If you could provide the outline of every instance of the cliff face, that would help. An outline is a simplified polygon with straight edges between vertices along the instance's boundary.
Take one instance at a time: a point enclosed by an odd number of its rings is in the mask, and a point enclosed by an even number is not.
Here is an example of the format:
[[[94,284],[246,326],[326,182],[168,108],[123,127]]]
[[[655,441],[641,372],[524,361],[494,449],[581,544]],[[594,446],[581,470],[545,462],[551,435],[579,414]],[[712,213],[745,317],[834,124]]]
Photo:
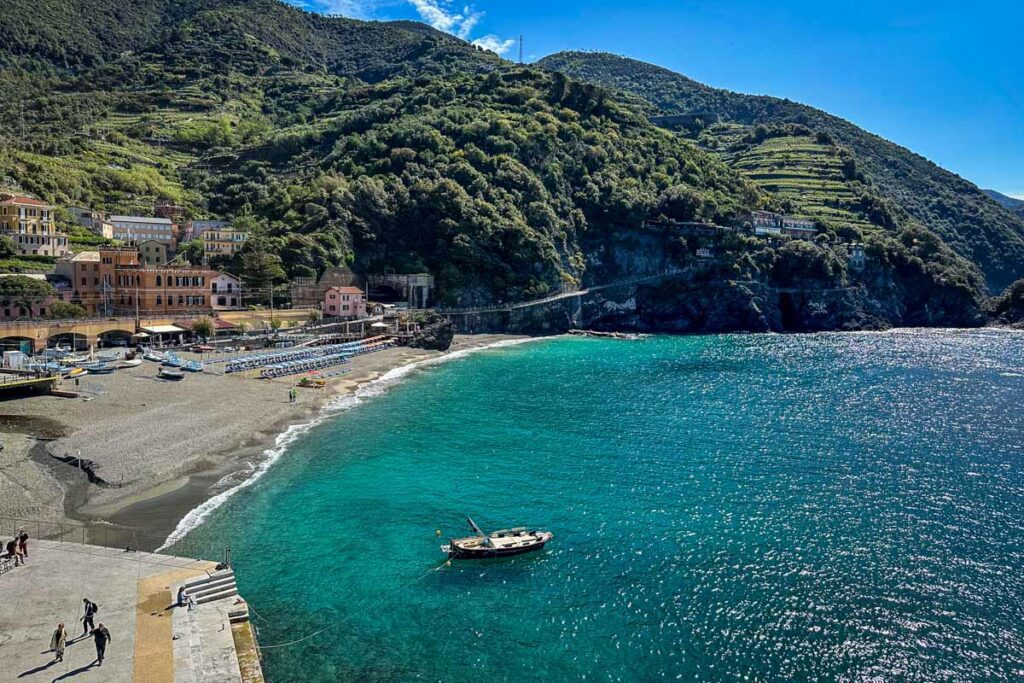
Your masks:
[[[955,282],[947,282],[918,260],[869,259],[864,269],[851,271],[832,249],[801,242],[699,260],[692,257],[693,245],[668,231],[648,230],[615,235],[588,245],[588,269],[594,284],[614,282],[627,274],[672,272],[659,278],[640,283],[594,288],[583,294],[540,305],[483,314],[456,316],[454,322],[461,331],[552,334],[574,329],[674,333],[795,332],[878,330],[893,327],[972,327],[984,325],[988,320],[974,291]]]

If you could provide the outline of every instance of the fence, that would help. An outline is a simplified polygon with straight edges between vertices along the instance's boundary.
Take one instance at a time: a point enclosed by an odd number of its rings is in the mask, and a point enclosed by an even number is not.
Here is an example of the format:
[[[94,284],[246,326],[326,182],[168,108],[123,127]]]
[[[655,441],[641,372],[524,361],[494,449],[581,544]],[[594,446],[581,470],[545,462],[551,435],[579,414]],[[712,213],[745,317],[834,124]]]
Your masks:
[[[152,552],[164,544],[165,537],[105,523],[82,524],[0,516],[0,535],[5,551],[7,542],[23,529],[29,534],[30,539],[41,539],[54,541]],[[214,561],[226,561],[230,554],[230,548],[220,547],[190,539],[187,535],[171,547],[161,550],[160,554],[193,559],[204,559]]]

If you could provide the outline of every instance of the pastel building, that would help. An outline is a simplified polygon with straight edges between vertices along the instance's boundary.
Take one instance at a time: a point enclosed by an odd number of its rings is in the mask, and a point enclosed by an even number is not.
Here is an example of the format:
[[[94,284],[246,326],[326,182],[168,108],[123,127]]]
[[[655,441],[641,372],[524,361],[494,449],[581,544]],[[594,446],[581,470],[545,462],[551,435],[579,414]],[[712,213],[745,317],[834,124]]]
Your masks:
[[[136,245],[146,241],[158,241],[167,245],[172,252],[176,247],[176,227],[170,219],[155,217],[121,216],[110,216],[108,220],[113,225],[113,238],[124,242]]]
[[[211,280],[210,298],[213,309],[217,310],[234,309],[242,307],[241,283],[238,278],[226,273],[217,273]]]
[[[232,256],[242,249],[249,236],[248,232],[227,228],[214,228],[204,231],[201,238],[203,240],[205,253],[208,258],[216,256]]]
[[[0,195],[0,233],[5,234],[13,239],[20,255],[36,255],[60,257],[68,253],[68,239],[65,233],[57,231],[54,220],[54,207],[34,198],[11,195]]]
[[[366,297],[364,292],[356,287],[332,287],[325,290],[322,308],[324,317],[361,318],[366,316]]]

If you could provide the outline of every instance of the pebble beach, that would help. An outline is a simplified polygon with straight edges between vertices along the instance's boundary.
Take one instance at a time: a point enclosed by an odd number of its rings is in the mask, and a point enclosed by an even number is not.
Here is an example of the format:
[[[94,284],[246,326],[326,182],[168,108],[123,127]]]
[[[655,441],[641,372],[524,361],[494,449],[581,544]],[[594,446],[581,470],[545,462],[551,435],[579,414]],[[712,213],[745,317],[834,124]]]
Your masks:
[[[346,374],[329,380],[324,389],[299,389],[296,403],[289,402],[289,390],[299,378],[264,380],[212,372],[190,375],[181,383],[158,380],[154,362],[108,375],[88,375],[76,386],[66,381],[63,388],[79,392],[77,399],[43,395],[4,401],[0,407],[0,517],[55,523],[111,523],[148,531],[156,538],[173,528],[190,509],[216,493],[216,482],[241,477],[285,429],[312,420],[328,402],[337,400],[397,368],[444,355],[440,352],[398,347],[353,358]],[[490,345],[511,337],[503,335],[458,336],[447,353]],[[146,504],[159,499],[160,506]]]

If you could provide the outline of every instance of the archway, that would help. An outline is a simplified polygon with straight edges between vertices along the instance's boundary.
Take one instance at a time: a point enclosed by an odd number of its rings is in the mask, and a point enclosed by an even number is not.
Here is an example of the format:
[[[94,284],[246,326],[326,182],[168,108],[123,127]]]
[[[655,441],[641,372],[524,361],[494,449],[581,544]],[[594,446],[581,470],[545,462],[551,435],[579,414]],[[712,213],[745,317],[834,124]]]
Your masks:
[[[68,332],[70,333],[61,333],[50,336],[47,341],[47,347],[62,346],[70,347],[74,351],[89,350],[89,336],[81,334]]]
[[[20,351],[27,354],[33,353],[33,339],[27,337],[17,336],[7,336],[5,337],[0,337],[0,351]]]
[[[135,331],[120,329],[114,329],[102,332],[99,336],[101,347],[121,347],[130,346],[131,342],[131,338]]]

